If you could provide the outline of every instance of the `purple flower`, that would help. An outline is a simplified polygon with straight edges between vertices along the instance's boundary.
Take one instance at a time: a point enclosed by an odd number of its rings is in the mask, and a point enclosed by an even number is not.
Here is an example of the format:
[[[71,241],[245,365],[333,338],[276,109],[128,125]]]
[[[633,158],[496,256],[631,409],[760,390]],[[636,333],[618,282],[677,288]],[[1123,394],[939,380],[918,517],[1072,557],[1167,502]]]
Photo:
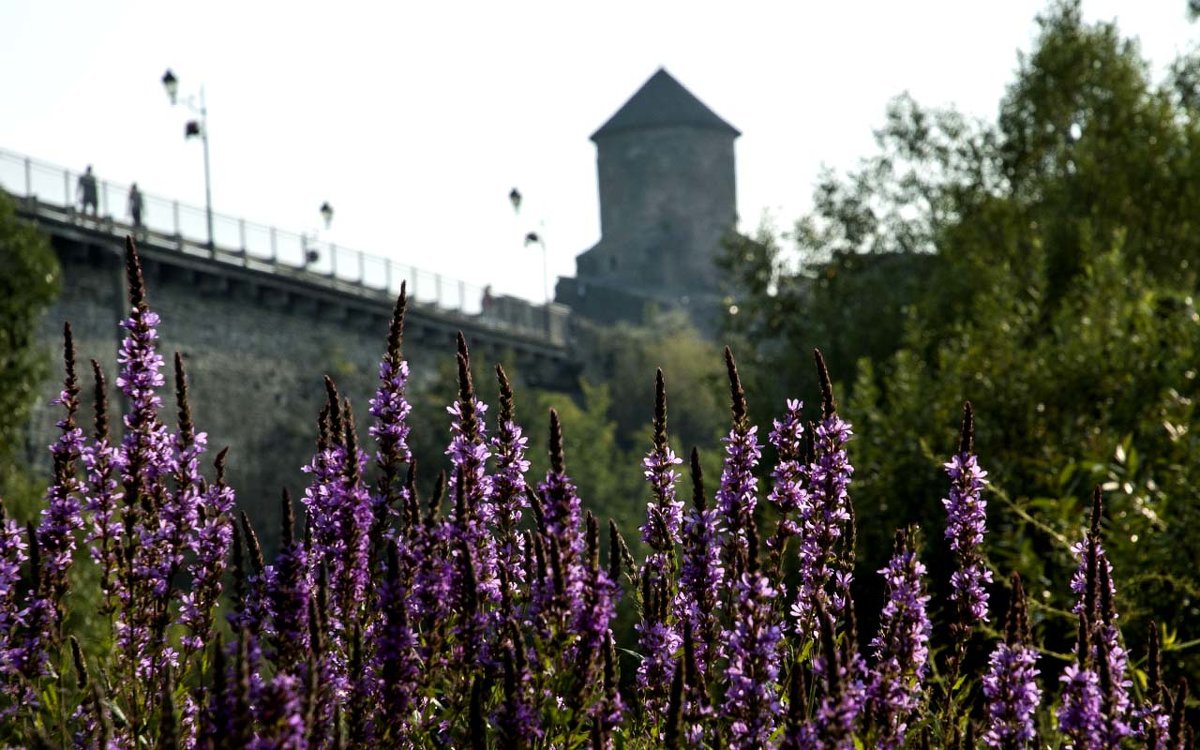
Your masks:
[[[1133,686],[1128,674],[1128,655],[1122,644],[1118,626],[1112,570],[1102,543],[1101,525],[1102,513],[1102,496],[1098,487],[1094,494],[1090,528],[1084,541],[1073,545],[1072,550],[1080,562],[1071,580],[1071,588],[1079,597],[1071,610],[1081,617],[1085,625],[1081,627],[1079,644],[1081,670],[1086,665],[1096,676],[1101,693],[1102,739],[1115,746],[1132,733],[1129,690]]]
[[[495,724],[499,728],[503,741],[502,747],[517,747],[531,744],[543,736],[539,716],[533,705],[530,694],[532,678],[517,631],[511,646],[505,646],[502,656],[504,697],[495,718]],[[516,630],[515,622],[510,629]]]
[[[23,619],[18,609],[17,588],[21,578],[21,569],[28,558],[26,540],[21,526],[13,520],[5,518],[3,505],[0,503],[0,684],[5,695],[12,695],[11,689],[16,687],[15,666],[21,655],[17,637],[17,629]],[[0,719],[7,713],[0,710]]]
[[[680,541],[683,503],[677,500],[675,485],[680,476],[673,468],[683,461],[676,456],[668,444],[667,434],[665,381],[661,368],[656,372],[656,400],[653,442],[651,449],[642,462],[644,476],[651,488],[651,499],[647,506],[646,521],[640,528],[643,540],[657,553],[670,552]]]
[[[988,669],[982,681],[982,689],[986,702],[987,721],[983,741],[990,747],[1008,750],[1022,750],[1030,745],[1035,736],[1035,714],[1040,704],[1042,692],[1038,681],[1037,654],[1030,646],[1024,593],[1019,576],[1014,573],[1011,600],[1007,619],[1005,640],[1000,642],[990,656]]]
[[[1037,679],[1040,673],[1036,666],[1037,654],[1025,644],[1011,645],[1001,641],[990,656],[988,670],[981,683],[987,707],[987,728],[982,740],[991,748],[1026,748],[1034,737],[1034,714],[1040,703],[1041,691]]]
[[[577,639],[567,653],[586,675],[590,675],[592,663],[600,653],[612,634],[611,623],[616,617],[616,607],[620,592],[620,586],[609,578],[607,572],[600,567],[598,553],[598,525],[593,515],[588,513],[588,538],[589,564],[580,566],[581,589],[572,600],[570,631]]]
[[[524,537],[517,532],[524,511],[528,506],[526,475],[531,463],[526,457],[528,438],[523,436],[521,427],[515,421],[512,390],[503,368],[497,364],[496,370],[500,388],[500,411],[496,435],[490,440],[496,467],[492,479],[494,509],[496,522],[496,550],[498,573],[502,572],[509,583],[508,597],[513,597],[526,579]]]
[[[294,519],[290,494],[285,491],[282,497],[283,521],[281,525],[283,536],[279,551],[265,578],[269,584],[267,590],[273,621],[272,654],[276,667],[285,671],[298,674],[310,646],[308,615],[312,592],[308,574],[309,566],[308,555],[303,542],[294,538]]]
[[[1138,723],[1136,738],[1145,744],[1146,750],[1166,750],[1170,731],[1170,713],[1164,704],[1164,698],[1168,697],[1166,688],[1161,679],[1160,646],[1157,625],[1152,622],[1149,628],[1149,636],[1147,674],[1147,683],[1143,702],[1136,712]]]
[[[374,504],[363,480],[368,457],[358,446],[353,417],[348,401],[343,402],[332,381],[326,377],[327,404],[322,414],[322,436],[313,459],[303,470],[312,476],[303,500],[312,529],[312,553],[309,559],[309,584],[316,580],[316,566],[326,565],[329,584],[330,621],[336,624],[339,632],[331,640],[335,650],[344,655],[345,636],[360,619],[370,576],[369,571],[371,531],[375,518]]]
[[[121,325],[127,332],[118,354],[120,370],[116,383],[127,399],[128,411],[123,417],[125,433],[122,443],[122,464],[127,502],[135,502],[139,496],[150,492],[156,479],[170,474],[173,465],[171,437],[157,415],[163,403],[157,392],[165,383],[162,373],[163,359],[156,351],[158,336],[156,326],[161,322],[158,315],[143,304],[135,307]]]
[[[50,629],[57,630],[62,614],[58,605],[68,586],[67,576],[76,546],[76,533],[83,525],[78,494],[82,488],[75,469],[84,445],[84,434],[75,424],[79,390],[75,370],[75,353],[72,333],[69,324],[64,326],[64,354],[65,376],[63,388],[51,404],[63,406],[65,415],[55,423],[61,433],[50,447],[54,470],[54,479],[46,493],[47,507],[42,511],[37,536],[41,567],[39,575],[40,590],[33,593],[50,601],[49,611],[54,614]]]
[[[639,637],[639,649],[642,655],[636,674],[636,684],[643,697],[643,702],[648,712],[655,716],[665,710],[665,696],[677,666],[675,655],[682,645],[682,638],[673,626],[663,621],[644,621],[634,625]]]
[[[896,549],[887,567],[878,572],[884,577],[886,602],[881,615],[879,635],[871,641],[875,659],[867,694],[868,719],[875,725],[877,747],[889,750],[903,745],[910,717],[919,704],[921,683],[928,672],[928,645],[931,632],[931,624],[927,614],[929,596],[924,593],[923,579],[925,568],[909,545],[908,533],[902,532],[897,535]]]
[[[300,681],[287,673],[278,673],[262,688],[256,702],[260,731],[247,747],[251,750],[306,750],[305,725],[300,696]]]
[[[118,504],[123,496],[116,478],[121,471],[119,453],[104,437],[84,447],[81,458],[86,472],[86,507],[91,519],[92,527],[87,536],[91,556],[101,568],[101,588],[107,601],[113,594],[113,576],[118,563],[115,545],[121,534],[122,528],[117,512]]]
[[[450,518],[450,527],[455,541],[465,542],[471,549],[475,560],[478,592],[489,601],[499,601],[499,583],[497,578],[495,545],[490,529],[495,519],[492,478],[486,473],[486,462],[491,456],[482,420],[488,406],[472,396],[473,405],[466,409],[462,400],[455,401],[447,410],[453,417],[451,428],[451,442],[446,451],[453,468],[450,477],[449,493],[455,498],[455,508]]]
[[[656,549],[665,547],[679,543],[683,508],[683,502],[676,499],[675,485],[680,475],[672,468],[682,462],[669,447],[654,447],[643,460],[644,476],[651,486],[653,500],[648,504],[647,515],[647,522],[640,528],[643,540]]]
[[[791,731],[784,744],[786,750],[851,750],[855,747],[854,732],[865,704],[867,671],[852,632],[845,632],[841,641],[837,640],[834,622],[818,603],[817,621],[820,638],[820,652],[812,660],[814,683],[812,687],[816,700],[810,718],[806,721],[789,721]],[[793,685],[789,713],[798,712],[795,702],[803,700],[802,685]],[[799,669],[799,663],[793,662],[793,669]]]
[[[944,466],[951,480],[949,496],[942,501],[947,513],[947,525],[945,536],[955,556],[957,568],[952,574],[950,598],[958,604],[960,630],[959,637],[965,637],[975,623],[988,620],[988,595],[984,586],[992,581],[991,571],[984,567],[980,552],[986,529],[986,502],[982,497],[982,490],[986,483],[987,472],[981,469],[973,452],[973,413],[969,401],[964,407],[964,417],[959,452]]]
[[[684,521],[683,552],[679,581],[680,591],[676,607],[678,620],[691,620],[693,631],[698,635],[697,652],[698,668],[706,672],[706,663],[716,654],[707,654],[707,649],[714,648],[718,595],[724,581],[724,571],[720,558],[718,517],[716,509],[700,507],[689,509]]]
[[[392,452],[404,461],[411,461],[411,451],[408,441],[410,427],[407,423],[407,418],[411,412],[411,406],[406,397],[406,388],[409,375],[409,367],[406,360],[400,359],[394,361],[389,357],[382,360],[379,367],[379,386],[374,397],[369,401],[369,413],[377,420],[369,429],[369,434],[380,444],[380,455],[376,457],[382,464],[385,454]]]
[[[716,495],[717,507],[726,530],[726,566],[730,567],[739,555],[748,554],[747,527],[752,521],[757,502],[757,480],[754,473],[761,455],[761,448],[757,440],[757,426],[736,425],[722,441],[725,445],[725,457],[719,488]]]
[[[801,543],[798,551],[800,580],[791,612],[795,620],[795,631],[803,637],[815,637],[817,600],[833,617],[840,613],[851,578],[850,563],[839,559],[837,544],[844,543],[850,532],[850,503],[848,489],[853,471],[845,447],[853,433],[849,424],[834,412],[820,422],[815,431],[814,459],[808,468],[809,484],[807,502],[800,506]],[[832,580],[834,592],[828,591]]]
[[[1058,728],[1067,738],[1067,746],[1073,750],[1097,750],[1103,747],[1104,719],[1101,706],[1102,701],[1098,674],[1092,670],[1073,663],[1067,666],[1060,678],[1062,685],[1062,703],[1058,713]]]
[[[187,650],[193,651],[205,648],[213,623],[213,610],[222,591],[222,581],[227,565],[227,558],[232,536],[232,521],[230,516],[235,502],[234,492],[224,482],[224,450],[217,458],[217,481],[206,490],[203,500],[201,516],[193,545],[194,559],[190,564],[191,590],[180,595],[180,621],[188,631],[181,641]]]
[[[374,657],[381,687],[380,720],[375,723],[386,730],[390,724],[404,720],[411,711],[420,677],[419,640],[410,620],[407,592],[401,577],[401,555],[396,542],[391,540],[388,548],[386,577],[380,595],[379,604],[382,618],[373,632],[377,644]]]
[[[768,542],[774,546],[780,546],[785,538],[800,533],[800,528],[789,515],[809,505],[809,499],[806,487],[807,479],[807,468],[802,460],[803,453],[802,438],[804,430],[801,416],[802,402],[788,398],[786,414],[782,420],[775,420],[768,439],[777,452],[779,461],[772,475],[774,482],[768,499],[780,512],[779,538]]]
[[[782,630],[774,613],[774,603],[777,593],[766,576],[757,570],[749,570],[736,583],[736,601],[733,624],[724,634],[728,661],[725,673],[726,688],[721,713],[730,723],[731,744],[736,747],[767,747],[781,711],[778,679],[783,637]]]

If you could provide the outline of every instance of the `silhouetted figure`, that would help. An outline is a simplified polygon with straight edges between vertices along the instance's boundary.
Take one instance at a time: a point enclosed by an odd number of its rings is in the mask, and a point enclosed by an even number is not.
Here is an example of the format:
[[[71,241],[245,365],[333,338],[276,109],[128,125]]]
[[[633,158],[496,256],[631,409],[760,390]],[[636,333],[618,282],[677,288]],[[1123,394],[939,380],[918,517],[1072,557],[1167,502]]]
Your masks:
[[[84,174],[80,176],[77,189],[77,198],[81,204],[81,209],[83,213],[87,213],[89,206],[93,215],[97,215],[98,211],[98,192],[96,179],[92,171],[92,166],[88,165]]]
[[[494,300],[491,285],[484,286],[481,303],[482,313],[484,317],[490,317],[494,306]]]
[[[128,197],[128,209],[134,227],[139,229],[143,227],[143,210],[144,204],[143,197],[137,186],[135,181],[131,186]]]

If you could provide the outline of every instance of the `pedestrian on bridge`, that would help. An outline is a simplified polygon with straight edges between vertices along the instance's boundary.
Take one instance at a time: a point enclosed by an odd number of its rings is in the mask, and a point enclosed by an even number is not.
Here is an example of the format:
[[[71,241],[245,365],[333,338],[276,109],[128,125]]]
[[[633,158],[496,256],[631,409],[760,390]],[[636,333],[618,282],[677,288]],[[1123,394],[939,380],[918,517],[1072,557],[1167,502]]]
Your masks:
[[[84,174],[80,176],[77,189],[77,198],[81,204],[81,211],[86,214],[90,205],[93,216],[98,214],[98,194],[96,178],[92,170],[92,166],[88,165]]]
[[[134,229],[140,229],[143,227],[143,211],[144,203],[142,194],[139,190],[136,181],[131,186],[128,197],[128,210],[131,217]]]

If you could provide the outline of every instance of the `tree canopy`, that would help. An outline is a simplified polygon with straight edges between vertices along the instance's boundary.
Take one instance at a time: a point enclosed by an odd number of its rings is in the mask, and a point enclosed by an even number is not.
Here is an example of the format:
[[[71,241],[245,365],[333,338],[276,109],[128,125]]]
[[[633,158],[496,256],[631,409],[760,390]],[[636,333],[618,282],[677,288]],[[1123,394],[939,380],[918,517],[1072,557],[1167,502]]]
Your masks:
[[[875,566],[893,528],[917,519],[937,541],[944,527],[945,479],[937,458],[951,449],[963,399],[974,402],[981,462],[991,472],[990,559],[1002,577],[1016,567],[1026,578],[1049,644],[1068,641],[1072,623],[1064,603],[1051,595],[1076,567],[1066,541],[1080,538],[1079,523],[1093,485],[1101,485],[1109,496],[1110,555],[1126,576],[1117,585],[1137,632],[1153,619],[1185,643],[1199,636],[1200,592],[1194,572],[1200,562],[1197,377],[1200,318],[1194,304],[1200,258],[1200,117],[1195,58],[1181,59],[1164,82],[1155,82],[1136,42],[1122,37],[1113,23],[1084,23],[1078,1],[1053,3],[1039,19],[1036,43],[1020,62],[994,122],[975,122],[953,111],[927,109],[905,95],[893,102],[878,136],[878,152],[849,175],[825,174],[816,190],[813,213],[797,223],[792,251],[768,232],[732,241],[723,260],[732,280],[729,333],[755,344],[755,391],[812,391],[808,350],[818,345],[850,393],[846,411],[865,437],[850,448],[862,479],[855,488],[867,564]],[[1193,672],[1200,658],[1188,653]]]
[[[61,280],[58,262],[46,238],[30,224],[19,219],[11,199],[0,191],[0,495],[11,495],[18,491],[15,485],[22,481],[15,457],[23,445],[27,432],[30,409],[39,392],[39,386],[48,369],[50,353],[37,343],[37,328],[41,314],[57,296]]]

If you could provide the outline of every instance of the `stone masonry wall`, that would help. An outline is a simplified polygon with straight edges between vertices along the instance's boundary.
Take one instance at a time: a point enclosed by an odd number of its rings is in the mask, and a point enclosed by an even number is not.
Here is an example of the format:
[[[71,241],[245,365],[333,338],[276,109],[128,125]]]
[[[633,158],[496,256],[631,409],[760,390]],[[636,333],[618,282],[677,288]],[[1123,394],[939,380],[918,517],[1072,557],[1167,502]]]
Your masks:
[[[188,377],[195,424],[210,437],[206,475],[212,477],[210,462],[222,447],[229,446],[228,478],[238,494],[238,505],[252,516],[268,547],[277,533],[280,487],[287,487],[298,502],[308,481],[299,468],[309,460],[316,440],[316,418],[324,399],[323,374],[329,374],[354,404],[361,444],[370,452],[368,401],[375,387],[378,364],[385,348],[391,306],[383,301],[365,302],[310,290],[283,288],[252,276],[211,272],[203,263],[181,263],[160,253],[142,251],[150,304],[163,318],[159,330],[167,383],[162,392],[164,422],[175,424],[173,352],[182,352]],[[60,363],[62,321],[70,320],[76,341],[84,407],[80,426],[92,430],[90,357],[99,360],[109,382],[110,416],[114,430],[119,430],[116,352],[122,333],[117,324],[126,314],[123,268],[118,247],[55,238],[65,277],[61,297],[44,318],[40,336]],[[409,316],[404,347],[412,369],[413,384],[434,376],[442,359],[453,363],[455,324],[417,313]],[[53,438],[59,408],[48,405],[62,384],[60,364],[34,412],[29,444],[30,459],[48,472],[47,446]],[[501,337],[474,336],[466,330],[474,358],[480,365],[513,355]],[[526,380],[552,380],[563,362],[526,353]]]

